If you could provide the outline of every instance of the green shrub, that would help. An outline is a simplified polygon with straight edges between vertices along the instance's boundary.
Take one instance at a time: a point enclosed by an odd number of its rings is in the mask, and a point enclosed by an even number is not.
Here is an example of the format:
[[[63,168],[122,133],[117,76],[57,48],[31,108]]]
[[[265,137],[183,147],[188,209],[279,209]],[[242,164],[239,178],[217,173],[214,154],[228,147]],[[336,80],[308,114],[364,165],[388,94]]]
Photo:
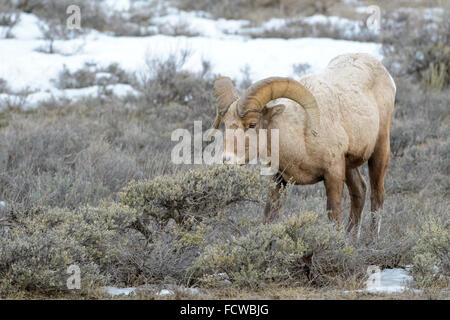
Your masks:
[[[55,82],[58,88],[63,89],[83,88],[97,85],[98,86],[104,86],[121,83],[124,84],[129,84],[134,81],[134,77],[125,71],[116,63],[111,64],[107,67],[101,67],[94,63],[85,63],[83,67],[73,72],[71,71],[64,65],[58,76],[58,78]],[[101,74],[101,77],[97,76]]]
[[[449,81],[450,83],[450,78],[447,74],[447,67],[450,63],[448,65],[444,62],[437,63],[439,64],[434,64],[429,68],[425,74],[424,79],[426,86],[430,88],[440,92]],[[450,47],[449,45],[447,54],[450,55]]]
[[[133,181],[121,191],[120,196],[122,203],[136,209],[141,216],[138,220],[138,229],[151,239],[151,230],[144,225],[154,223],[164,226],[172,219],[180,226],[184,227],[188,230],[206,218],[214,217],[225,210],[229,205],[241,202],[256,202],[262,204],[266,201],[269,187],[273,185],[271,180],[261,176],[258,171],[246,169],[239,166],[214,165],[197,169],[193,169],[171,176],[160,176],[151,180]]]
[[[261,222],[262,214],[250,219],[247,213],[242,211],[245,206],[253,203],[264,204],[268,194],[268,190],[273,184],[270,179],[260,176],[259,172],[238,166],[206,166],[172,175],[163,175],[150,180],[133,181],[119,193],[122,203],[135,209],[139,215],[132,227],[147,238],[147,242],[142,244],[141,252],[132,265],[141,265],[140,270],[135,270],[136,274],[140,274],[140,281],[149,282],[158,281],[184,283],[188,284],[192,280],[190,270],[195,260],[207,244],[216,242],[244,230],[248,230],[248,220]]]
[[[8,293],[26,290],[47,293],[54,293],[68,290],[66,284],[68,276],[67,269],[72,264],[78,265],[81,272],[81,289],[83,293],[93,287],[104,284],[110,279],[110,275],[120,263],[120,256],[127,246],[126,239],[123,234],[136,217],[136,211],[119,204],[103,204],[96,208],[87,206],[75,211],[71,211],[55,208],[47,209],[39,208],[17,214],[10,218],[8,224],[0,226],[1,237],[0,242],[0,291]]]
[[[300,1],[296,0],[199,0],[195,1],[181,0],[176,0],[177,6],[184,10],[200,10],[209,12],[216,17],[222,17],[230,19],[250,19],[254,18],[259,20],[263,18],[268,18],[278,16],[291,16],[301,14],[305,15],[320,14],[329,14],[332,7],[339,3],[339,0],[324,0],[320,1],[308,0],[304,0]]]
[[[429,88],[440,91],[450,85],[450,37],[448,31],[450,27],[450,11],[446,9],[441,16],[437,16],[432,19],[422,17],[418,18],[410,14],[405,13],[383,23],[383,48],[384,62],[388,65],[388,69],[396,76],[408,76],[424,85],[425,89]]]
[[[0,93],[8,93],[9,91],[8,84],[6,80],[2,78],[0,78]]]
[[[418,286],[430,286],[440,281],[448,283],[450,275],[450,220],[441,217],[429,216],[426,220],[419,235],[415,246],[413,249],[414,254],[412,272],[414,279]]]
[[[12,38],[13,36],[11,32],[13,28],[20,20],[20,12],[17,12],[17,11],[11,3],[2,3],[4,2],[0,3],[0,39],[3,38]]]
[[[202,63],[203,70],[198,75],[184,70],[183,67],[192,52],[183,49],[179,52],[169,54],[168,58],[163,60],[149,56],[146,59],[147,73],[144,73],[141,77],[138,88],[143,94],[146,107],[151,106],[156,107],[159,105],[166,105],[174,102],[183,105],[187,105],[195,109],[199,109],[203,105],[210,107],[214,102],[213,93],[214,91],[212,85],[213,81],[210,72],[211,65],[207,62]]]
[[[363,270],[355,266],[353,248],[344,242],[344,232],[328,221],[311,212],[300,215],[291,217],[276,224],[255,226],[247,235],[214,245],[208,246],[197,260],[194,267],[197,276],[207,279],[209,274],[226,273],[234,285],[255,288],[271,282],[297,284],[313,283],[320,285],[334,283],[339,278],[353,275]]]

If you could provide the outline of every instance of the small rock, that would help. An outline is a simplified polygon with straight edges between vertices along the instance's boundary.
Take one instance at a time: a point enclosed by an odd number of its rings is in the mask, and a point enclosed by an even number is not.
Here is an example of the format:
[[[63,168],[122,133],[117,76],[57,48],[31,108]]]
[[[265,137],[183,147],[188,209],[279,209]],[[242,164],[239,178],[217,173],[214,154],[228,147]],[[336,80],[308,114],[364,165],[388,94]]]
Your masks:
[[[226,279],[222,280],[216,282],[216,287],[223,287],[230,286],[232,284],[230,280]]]

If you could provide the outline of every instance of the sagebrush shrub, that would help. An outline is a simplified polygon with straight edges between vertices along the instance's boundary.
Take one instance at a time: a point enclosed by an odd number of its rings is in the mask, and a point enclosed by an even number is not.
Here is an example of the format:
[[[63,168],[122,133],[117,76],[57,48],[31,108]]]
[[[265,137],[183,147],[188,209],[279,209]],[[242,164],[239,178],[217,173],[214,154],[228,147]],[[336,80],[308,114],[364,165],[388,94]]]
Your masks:
[[[293,0],[199,0],[195,1],[181,0],[177,0],[178,6],[185,10],[199,10],[206,11],[217,17],[222,17],[230,19],[243,19],[256,18],[260,19],[265,16],[273,17],[274,16],[290,16],[298,14],[310,15],[315,14],[328,14],[333,6],[340,2],[339,0],[324,0],[320,1],[306,0],[301,1]]]
[[[8,219],[8,224],[0,226],[0,291],[8,293],[25,290],[52,293],[66,291],[67,269],[72,264],[78,265],[81,272],[81,291],[85,292],[94,287],[107,283],[116,268],[120,263],[120,257],[123,251],[127,249],[127,239],[123,234],[136,218],[136,211],[128,207],[115,203],[111,203],[93,207],[87,206],[73,211],[56,208],[38,208],[15,214]]]
[[[20,20],[20,14],[11,3],[6,3],[2,2],[0,5],[0,38],[12,38],[13,36],[11,32],[13,28]]]
[[[389,21],[382,25],[384,30],[383,49],[384,61],[388,66],[389,70],[396,76],[408,76],[421,83],[427,88],[435,89],[440,91],[450,85],[450,32],[449,34],[450,25],[449,21],[450,14],[450,10],[445,10],[443,14],[438,16],[434,16],[433,19],[421,17],[419,18],[415,17],[411,14],[404,13]]]
[[[136,209],[142,216],[139,220],[144,224],[149,219],[160,225],[166,225],[171,218],[179,225],[189,229],[195,224],[207,218],[215,217],[228,206],[234,203],[245,202],[251,202],[264,203],[267,197],[269,187],[273,185],[271,180],[260,175],[258,171],[231,165],[215,165],[194,169],[171,176],[160,176],[150,180],[133,181],[121,191],[120,196],[122,203]],[[145,231],[149,237],[149,231]]]
[[[256,226],[246,235],[213,245],[208,246],[196,261],[194,269],[198,276],[208,280],[208,275],[226,273],[230,279],[235,285],[254,288],[273,282],[280,283],[296,283],[303,284],[312,283],[319,284],[332,283],[336,278],[348,276],[355,271],[353,248],[345,243],[344,232],[332,223],[319,217],[316,213],[308,212],[299,215],[295,215],[275,224]]]
[[[75,264],[81,266],[81,290],[85,290],[106,283],[107,278],[101,274],[98,266],[89,260],[85,249],[73,238],[69,238],[58,228],[39,233],[29,233],[24,229],[16,229],[9,235],[1,239],[0,286],[0,291],[4,294],[27,291],[43,293],[54,293],[67,291],[66,282],[68,278],[67,269],[70,265]]]
[[[9,89],[8,88],[8,84],[6,80],[2,78],[0,78],[0,93],[8,93]]]
[[[74,71],[69,70],[65,64],[57,77],[59,78],[55,81],[58,88],[63,89],[83,88],[97,85],[98,86],[105,86],[113,84],[128,84],[134,81],[133,76],[125,72],[118,64],[114,63],[106,67],[101,67],[94,63],[85,63],[81,69]]]
[[[148,57],[146,63],[148,72],[141,76],[139,90],[143,93],[147,106],[152,106],[165,105],[169,103],[177,103],[197,108],[202,105],[214,103],[213,94],[212,79],[210,73],[210,65],[204,62],[201,74],[195,74],[182,69],[190,55],[189,50],[181,50],[180,53],[171,53],[166,60],[162,60]]]
[[[428,286],[432,285],[438,281],[447,282],[450,276],[450,221],[447,217],[430,215],[426,219],[413,250],[413,263],[412,272],[414,279],[418,286]]]

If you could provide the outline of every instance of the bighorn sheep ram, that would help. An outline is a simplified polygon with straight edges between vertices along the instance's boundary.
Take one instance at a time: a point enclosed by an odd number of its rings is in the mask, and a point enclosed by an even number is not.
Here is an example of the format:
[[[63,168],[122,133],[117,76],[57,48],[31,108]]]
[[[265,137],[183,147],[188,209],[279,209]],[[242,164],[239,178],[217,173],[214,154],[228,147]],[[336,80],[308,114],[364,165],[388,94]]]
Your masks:
[[[220,78],[215,81],[215,91],[218,104],[216,120],[212,126],[217,130],[222,122],[226,129],[267,129],[270,139],[270,129],[279,129],[279,171],[274,177],[278,183],[276,188],[270,191],[272,200],[266,205],[265,220],[270,221],[277,215],[280,208],[278,203],[280,187],[288,181],[301,185],[314,184],[323,180],[326,190],[328,217],[342,225],[341,201],[345,182],[348,188],[351,199],[351,209],[347,231],[357,230],[365,201],[366,184],[358,168],[368,160],[371,191],[372,229],[376,230],[376,218],[374,213],[384,205],[384,180],[390,157],[390,130],[396,90],[394,81],[381,62],[369,54],[342,54],[333,59],[322,72],[305,75],[297,81],[289,78],[274,77],[265,79],[255,83],[240,95],[229,78]],[[271,107],[269,101],[285,97],[282,103]],[[236,156],[236,149],[227,151],[225,142],[225,152],[231,152]]]

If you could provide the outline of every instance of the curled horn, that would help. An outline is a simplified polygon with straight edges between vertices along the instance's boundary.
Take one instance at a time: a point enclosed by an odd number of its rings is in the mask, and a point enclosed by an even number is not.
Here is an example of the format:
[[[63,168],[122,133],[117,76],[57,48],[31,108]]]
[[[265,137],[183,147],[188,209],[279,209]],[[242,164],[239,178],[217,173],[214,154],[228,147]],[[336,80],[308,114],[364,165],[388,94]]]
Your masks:
[[[216,118],[214,123],[213,128],[217,129],[219,127],[222,116],[227,112],[230,105],[235,101],[239,99],[239,94],[237,90],[234,86],[231,79],[227,77],[221,77],[216,79],[214,83],[215,93],[217,101],[217,111]]]
[[[234,86],[230,78],[226,77],[219,77],[214,82],[214,88],[216,95],[217,103],[216,114],[216,118],[211,128],[212,129],[219,129],[220,123],[224,114],[227,113],[228,109],[232,103],[239,99],[239,93]],[[211,140],[212,133],[210,133],[207,140]]]
[[[235,101],[239,99],[239,94],[237,90],[234,86],[231,79],[227,77],[221,77],[216,79],[214,83],[215,93],[217,101],[216,117],[212,128],[217,129],[219,128],[222,117],[228,110],[229,106]]]
[[[247,89],[244,95],[238,104],[237,108],[238,114],[241,118],[250,112],[261,112],[265,105],[272,100],[280,98],[288,98],[297,102],[304,108],[310,119],[311,123],[311,128],[314,135],[317,135],[320,123],[320,112],[316,101],[311,92],[298,82],[290,78],[272,77],[257,82]]]

